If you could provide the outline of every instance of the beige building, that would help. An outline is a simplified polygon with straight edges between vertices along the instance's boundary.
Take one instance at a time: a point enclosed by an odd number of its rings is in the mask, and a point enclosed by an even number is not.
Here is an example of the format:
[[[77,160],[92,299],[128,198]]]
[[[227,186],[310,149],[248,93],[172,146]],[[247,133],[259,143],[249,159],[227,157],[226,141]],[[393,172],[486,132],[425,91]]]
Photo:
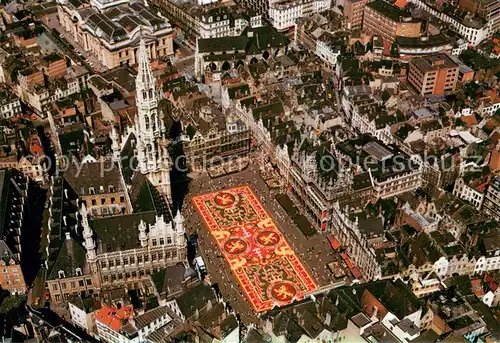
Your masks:
[[[426,56],[412,59],[409,64],[409,68],[408,79],[409,83],[413,85],[422,96],[440,96],[449,93],[453,93],[456,87],[459,75],[459,67],[447,54],[437,54],[436,55]]]
[[[363,22],[363,15],[365,7],[367,0],[346,0],[344,3],[344,14],[346,18],[348,25],[351,30],[357,30],[362,28]]]
[[[126,187],[117,164],[110,161],[96,162],[75,164],[71,164],[65,174],[65,178],[74,191],[79,197],[82,203],[86,205],[92,217],[103,217],[121,214],[128,214],[132,211],[127,201]]]
[[[405,37],[419,37],[422,27],[422,22],[418,19],[414,19],[410,13],[403,11],[397,7],[382,0],[376,0],[369,3],[365,6],[363,21],[363,30],[369,34],[379,36],[385,41],[394,42],[398,36]]]
[[[6,245],[2,242],[0,242],[0,286],[2,290],[6,290],[12,294],[23,294],[27,291],[27,287],[24,278],[19,261],[17,261]]]
[[[71,2],[61,1],[58,7],[58,13],[60,24],[69,36],[91,54],[97,58],[102,65],[110,69],[126,64],[135,65],[138,61],[139,39],[145,35],[147,41],[146,45],[149,58],[154,60],[173,55],[173,38],[175,33],[167,19],[159,15],[153,10],[140,1],[131,1],[106,9],[101,12],[96,8],[81,4],[77,6]]]

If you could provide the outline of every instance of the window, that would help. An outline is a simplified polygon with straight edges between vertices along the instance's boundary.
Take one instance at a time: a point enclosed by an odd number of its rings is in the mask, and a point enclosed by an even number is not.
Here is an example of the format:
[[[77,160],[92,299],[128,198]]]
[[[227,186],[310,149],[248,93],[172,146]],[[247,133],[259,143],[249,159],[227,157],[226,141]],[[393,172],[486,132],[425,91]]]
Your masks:
[[[149,130],[150,126],[150,121],[148,116],[146,116],[145,119],[146,130]]]
[[[61,289],[64,289],[62,290],[66,289],[66,283],[61,283]]]
[[[61,299],[61,297],[58,293],[56,296],[55,294],[55,299],[56,301],[60,301]]]
[[[89,190],[89,194],[94,195],[95,193],[95,189],[92,187],[90,187]]]
[[[84,287],[85,285],[84,286],[84,281],[83,280],[79,280],[78,283],[79,283],[79,287]]]
[[[75,288],[76,286],[76,284],[73,280],[70,285],[71,285],[71,288]]]
[[[101,198],[101,205],[104,205],[106,203],[105,198]]]
[[[157,246],[157,240],[156,239],[152,239],[152,246],[155,247]]]
[[[120,196],[120,202],[123,203],[125,201],[124,196]]]
[[[146,100],[147,99],[147,95],[146,91],[143,91],[143,99]]]
[[[135,264],[135,258],[136,257],[132,256],[130,258],[130,264]]]
[[[86,282],[87,286],[93,285],[92,284],[92,280],[91,279],[87,279]]]
[[[114,260],[110,260],[109,263],[109,267],[114,267]]]
[[[118,259],[116,259],[115,264],[116,262],[116,266],[120,266],[121,265],[121,261]]]
[[[167,244],[171,244],[172,242],[172,238],[171,237],[167,237]]]
[[[111,199],[111,204],[115,204],[115,199],[116,198],[112,197],[111,197],[110,201]]]
[[[165,238],[160,238],[160,245],[164,245],[165,244],[164,239]]]
[[[61,278],[65,278],[65,272],[61,270],[61,271],[58,272],[58,277]]]
[[[141,255],[140,254],[137,258],[138,263],[143,263],[143,259]]]
[[[95,199],[92,199],[92,206],[95,206],[97,203]]]

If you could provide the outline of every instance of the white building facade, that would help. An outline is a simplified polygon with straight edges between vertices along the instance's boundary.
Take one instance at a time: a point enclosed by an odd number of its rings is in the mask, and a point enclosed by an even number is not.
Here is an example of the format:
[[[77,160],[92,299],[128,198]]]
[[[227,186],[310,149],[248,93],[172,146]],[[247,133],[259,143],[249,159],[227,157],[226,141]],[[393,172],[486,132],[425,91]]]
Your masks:
[[[277,30],[286,30],[292,28],[295,24],[296,19],[305,16],[330,9],[331,5],[331,0],[299,0],[280,2],[271,0],[269,7],[269,17],[272,24]]]
[[[491,20],[486,22],[486,24],[482,25],[478,25],[472,24],[468,25],[428,5],[425,1],[421,0],[410,0],[408,1],[414,4],[419,8],[422,9],[443,21],[443,22],[448,23],[453,30],[458,33],[474,46],[478,45],[484,40],[492,37],[494,32],[494,21]]]

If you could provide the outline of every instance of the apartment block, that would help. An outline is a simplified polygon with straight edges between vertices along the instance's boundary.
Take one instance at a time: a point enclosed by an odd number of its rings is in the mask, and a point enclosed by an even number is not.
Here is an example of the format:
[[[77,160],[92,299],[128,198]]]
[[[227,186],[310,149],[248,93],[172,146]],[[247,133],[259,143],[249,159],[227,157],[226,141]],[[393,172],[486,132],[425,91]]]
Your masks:
[[[346,0],[344,4],[344,15],[348,23],[348,27],[352,30],[357,30],[362,28],[363,22],[363,15],[365,7],[367,0]]]
[[[365,5],[363,21],[363,30],[369,34],[379,36],[385,41],[394,42],[398,36],[401,37],[419,37],[422,28],[422,24],[421,20],[413,18],[410,13],[403,10],[382,0],[376,0]]]
[[[410,61],[409,66],[408,80],[418,91],[421,95],[428,96],[438,96],[454,92],[457,84],[459,74],[459,70],[458,66],[450,57],[445,54],[438,54],[434,55],[416,58]]]
[[[482,210],[485,214],[492,218],[496,220],[500,220],[500,176],[496,176],[491,180],[484,199]]]

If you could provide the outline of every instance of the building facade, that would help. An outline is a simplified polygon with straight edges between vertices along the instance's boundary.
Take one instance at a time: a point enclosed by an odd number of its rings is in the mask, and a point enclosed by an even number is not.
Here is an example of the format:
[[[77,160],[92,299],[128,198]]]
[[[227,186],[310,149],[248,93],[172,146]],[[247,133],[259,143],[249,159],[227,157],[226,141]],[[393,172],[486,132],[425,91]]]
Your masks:
[[[363,17],[365,6],[368,1],[366,0],[344,0],[344,16],[346,17],[349,29],[354,30],[360,30],[363,25]]]
[[[66,32],[72,39],[83,47],[85,51],[95,56],[102,65],[110,69],[126,64],[132,65],[138,63],[139,57],[139,48],[138,43],[142,36],[147,35],[147,54],[153,59],[171,56],[173,52],[173,41],[174,31],[166,18],[160,16],[142,2],[138,1],[113,1],[97,0],[93,2],[94,7],[76,7],[69,1],[61,0],[58,6],[58,15],[60,24]]]
[[[126,186],[121,176],[119,168],[117,164],[111,161],[100,161],[102,162],[76,163],[70,164],[65,174],[65,178],[69,185],[78,196],[80,200],[87,208],[90,214],[93,218],[110,216],[121,214],[128,214],[132,211],[127,201]]]
[[[113,131],[111,136],[113,153],[116,162],[120,161],[120,154],[122,149],[131,141],[135,141],[134,155],[137,160],[138,171],[147,177],[153,186],[171,203],[171,196],[170,172],[172,165],[167,148],[165,125],[163,118],[163,113],[158,112],[158,92],[156,88],[157,82],[153,75],[149,61],[147,48],[144,40],[141,39],[139,52],[138,73],[136,79],[136,99],[137,113],[135,117],[134,125],[123,138],[120,145],[117,134]]]
[[[0,242],[0,285],[1,289],[9,292],[10,294],[14,295],[26,294],[27,288],[19,261],[15,259],[8,248],[4,243],[5,242]]]
[[[436,54],[412,59],[409,64],[408,80],[417,90],[422,96],[440,96],[445,94],[452,93],[455,91],[459,75],[459,69],[457,64],[448,56],[444,54]]]
[[[491,20],[483,22],[480,20],[460,20],[451,16],[423,0],[408,0],[417,6],[417,8],[422,9],[446,23],[449,24],[450,28],[462,36],[470,43],[474,46],[479,45],[484,40],[492,37],[495,31],[495,25],[499,25],[497,21]]]
[[[490,182],[485,195],[482,210],[486,215],[498,221],[500,220],[500,176],[495,176]]]
[[[176,24],[184,36],[190,39],[203,38],[211,38],[240,35],[247,26],[254,27],[262,26],[262,16],[259,14],[253,15],[247,12],[245,13],[243,9],[231,2],[227,3],[203,4],[193,1],[165,0],[152,0],[151,3],[164,10],[167,16],[171,22]]]
[[[453,195],[458,197],[469,202],[478,210],[480,210],[483,204],[483,201],[485,197],[485,193],[467,184],[463,178],[457,178],[453,190]]]
[[[180,263],[186,263],[186,241],[182,215],[178,212],[173,222],[166,222],[163,216],[158,216],[154,213],[142,213],[128,216],[122,216],[116,221],[117,217],[92,221],[89,225],[87,217],[87,210],[83,204],[81,210],[84,244],[86,251],[86,257],[89,263],[91,272],[99,276],[100,286],[104,288],[119,284],[126,284],[130,282],[144,280],[156,270]],[[130,238],[120,242],[106,235],[112,230],[119,235],[122,229]],[[94,235],[97,236],[97,241],[93,240]],[[135,244],[138,239],[139,245]]]
[[[278,56],[286,54],[289,48],[290,41],[284,34],[274,31],[268,27],[254,32],[250,29],[246,36],[228,37],[205,39],[198,39],[195,54],[195,71],[197,76],[207,75],[206,73],[218,74],[222,72],[237,68],[241,65],[246,65],[257,62],[261,60],[266,60],[271,56]]]
[[[0,91],[0,97],[1,95],[0,104],[0,117],[6,119],[19,115],[22,112],[20,99],[15,96],[7,90],[3,91]]]
[[[345,249],[351,260],[361,273],[365,280],[376,280],[380,278],[382,274],[380,267],[377,261],[374,249],[369,246],[367,241],[361,234],[357,226],[357,222],[349,219],[346,213],[348,213],[348,209],[342,210],[337,202],[333,207],[332,223],[330,231],[331,231],[335,238]]]
[[[324,11],[330,9],[331,5],[331,0],[293,0],[284,2],[274,1],[270,1],[269,14],[270,21],[275,28],[279,31],[281,31],[293,28],[297,19],[311,14]]]
[[[250,150],[250,131],[245,127],[237,124],[233,130],[229,127],[226,131],[210,132],[204,136],[198,132],[190,139],[186,138],[184,145],[184,149],[188,164],[191,170],[197,171],[204,170],[210,164],[217,164],[228,161],[236,161],[237,157],[247,157]],[[232,124],[230,122],[228,126]]]
[[[376,0],[366,4],[363,19],[363,30],[369,34],[379,36],[385,41],[394,42],[398,36],[407,37],[419,37],[422,29],[422,22],[419,20],[412,17],[410,13],[403,11],[396,6],[390,4],[382,0]]]

